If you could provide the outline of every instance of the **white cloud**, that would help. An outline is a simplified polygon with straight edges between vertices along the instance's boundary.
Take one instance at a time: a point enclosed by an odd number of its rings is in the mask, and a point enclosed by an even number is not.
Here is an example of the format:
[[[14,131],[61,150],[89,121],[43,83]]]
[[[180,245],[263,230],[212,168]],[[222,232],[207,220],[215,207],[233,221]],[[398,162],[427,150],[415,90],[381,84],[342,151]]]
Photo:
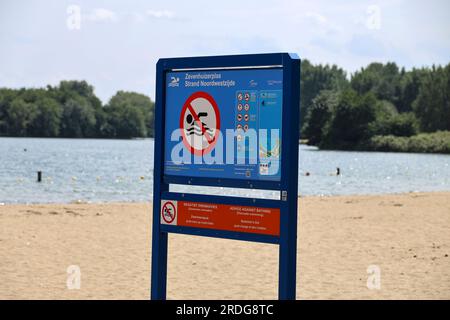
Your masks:
[[[127,18],[131,18],[134,22],[141,23],[148,19],[170,19],[176,16],[173,11],[165,10],[148,10],[143,13],[137,12],[115,12],[111,10],[104,8],[97,8],[86,14],[82,17],[88,21],[97,22],[117,22],[120,20],[122,21]]]
[[[310,18],[320,25],[324,25],[328,23],[328,21],[326,17],[318,13],[314,12],[307,12],[306,15],[306,17]]]
[[[167,10],[147,10],[146,12],[147,16],[154,18],[161,19],[165,19],[163,18],[169,19],[173,18],[175,16],[174,12]]]
[[[139,13],[134,12],[130,14],[134,21],[138,23],[141,23],[145,21],[145,19],[144,15]]]
[[[87,20],[95,22],[114,22],[118,21],[118,15],[113,11],[107,9],[101,8],[96,8],[90,13],[84,16]]]

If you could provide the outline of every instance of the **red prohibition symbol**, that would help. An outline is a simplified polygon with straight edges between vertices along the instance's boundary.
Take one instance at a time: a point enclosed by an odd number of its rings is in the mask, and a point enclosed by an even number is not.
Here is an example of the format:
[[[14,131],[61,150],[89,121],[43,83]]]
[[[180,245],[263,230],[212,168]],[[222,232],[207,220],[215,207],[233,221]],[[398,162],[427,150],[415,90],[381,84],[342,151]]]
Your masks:
[[[186,148],[193,154],[199,156],[205,155],[212,151],[216,144],[220,133],[220,113],[216,102],[210,94],[202,91],[198,91],[189,96],[185,102],[181,111],[180,118],[180,126],[183,142]]]
[[[169,201],[167,202],[165,202],[162,208],[162,217],[164,221],[168,224],[170,224],[175,220],[176,216],[176,209],[173,203]]]

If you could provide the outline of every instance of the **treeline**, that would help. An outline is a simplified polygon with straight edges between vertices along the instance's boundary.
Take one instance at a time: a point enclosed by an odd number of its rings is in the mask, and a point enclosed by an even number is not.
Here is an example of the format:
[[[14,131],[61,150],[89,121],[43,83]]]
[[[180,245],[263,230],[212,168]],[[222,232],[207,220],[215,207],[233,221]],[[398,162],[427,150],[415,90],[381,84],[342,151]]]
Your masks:
[[[301,136],[308,144],[318,146],[323,149],[396,151],[407,152],[431,152],[450,153],[450,64],[444,67],[436,66],[408,71],[401,69],[394,63],[373,63],[348,77],[345,71],[335,66],[313,66],[305,59],[302,63],[301,92]]]
[[[144,95],[132,92],[118,91],[105,106],[94,93],[94,88],[85,81],[61,81],[59,85],[55,87],[50,86],[38,89],[0,89],[0,136],[33,137],[99,138],[118,138],[149,137],[153,136],[154,124],[154,105],[150,98]]]
[[[299,128],[301,137],[309,144],[326,149],[398,151],[413,152],[435,152],[450,153],[450,64],[444,67],[419,68],[407,71],[393,63],[373,63],[349,76],[344,70],[334,65],[313,65],[307,60],[303,60],[301,67],[301,103]],[[57,86],[38,89],[0,89],[0,136],[119,138],[152,137],[154,128],[154,104],[149,97],[138,93],[119,91],[104,106],[96,96],[93,87],[84,81],[63,81]]]

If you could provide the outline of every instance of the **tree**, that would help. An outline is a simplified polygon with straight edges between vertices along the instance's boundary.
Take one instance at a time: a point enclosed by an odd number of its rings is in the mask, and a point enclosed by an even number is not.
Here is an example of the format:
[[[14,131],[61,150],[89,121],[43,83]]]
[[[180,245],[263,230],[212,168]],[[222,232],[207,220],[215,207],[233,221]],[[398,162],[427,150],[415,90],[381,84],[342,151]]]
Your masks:
[[[29,125],[34,119],[37,115],[37,108],[32,104],[26,103],[21,97],[16,97],[7,108],[7,116],[8,120],[9,132],[11,136],[27,136],[27,130]]]
[[[340,91],[348,87],[349,84],[344,70],[334,65],[331,66],[327,65],[321,65],[313,66],[308,60],[304,59],[301,64],[300,93],[300,129],[306,121],[305,116],[306,116],[314,98],[323,90],[329,90]]]
[[[11,89],[2,88],[1,90],[0,88],[0,136],[5,136],[9,135],[9,121],[8,110],[9,106],[14,98],[16,97],[16,91]]]
[[[77,138],[86,137],[91,137],[95,136],[95,127],[96,121],[95,114],[94,110],[90,107],[89,103],[84,98],[80,97],[69,98],[63,105],[63,110],[61,128],[62,136],[67,137],[73,137]]]
[[[399,112],[411,112],[413,103],[417,98],[422,80],[428,71],[427,69],[414,69],[409,72],[404,73],[402,77],[400,85],[401,87],[401,96],[397,106],[396,106]]]
[[[401,90],[400,83],[401,75],[399,72],[398,66],[393,62],[389,62],[384,65],[381,63],[372,63],[354,74],[351,79],[351,86],[357,93],[362,94],[372,92],[377,99],[391,101],[394,105],[398,105],[401,95]]]
[[[70,81],[61,81],[57,88],[48,87],[48,90],[55,99],[60,102],[64,110],[63,115],[61,133],[66,137],[108,137],[107,127],[107,122],[101,101],[94,93],[94,87],[85,81],[78,81],[72,80]],[[72,124],[69,122],[72,117],[76,121]]]
[[[132,92],[118,91],[110,100],[108,104],[105,108],[108,118],[109,128],[114,131],[114,135],[121,138],[140,137],[153,136],[154,124],[154,105],[150,99],[144,95]]]
[[[94,91],[94,87],[83,80],[84,81],[69,80],[71,81],[61,81],[59,85],[54,92],[59,100],[64,103],[69,99],[78,96],[84,97],[93,104],[97,104],[101,105],[100,100],[95,96]]]
[[[337,104],[332,113],[331,119],[324,130],[323,142],[319,146],[327,148],[338,148],[346,149],[353,148],[370,137],[369,124],[376,119],[376,107],[377,101],[373,93],[367,93],[363,95],[359,95],[356,91],[349,89],[342,92],[340,96]]]
[[[124,138],[153,136],[154,126],[154,103],[145,95],[132,92],[119,91],[105,107],[94,93],[94,88],[85,81],[72,81],[61,81],[59,85],[54,87],[48,85],[46,88],[34,89],[21,88],[16,90],[0,88],[0,136],[31,136],[80,138],[85,137]]]
[[[48,97],[44,97],[39,99],[34,103],[37,108],[37,115],[31,124],[30,134],[33,136],[46,137],[58,137],[60,132],[60,128],[62,113],[62,108],[60,104],[53,99]]]
[[[323,90],[314,98],[306,116],[305,121],[303,128],[302,135],[308,139],[308,144],[313,145],[319,145],[322,141],[325,126],[329,121],[331,117],[333,111],[337,104],[339,95],[336,91]]]
[[[432,132],[440,130],[450,130],[450,64],[445,67],[445,68],[433,66],[430,72],[426,73],[420,86],[417,98],[413,104],[413,109],[416,116],[419,121],[422,131],[428,132]]]

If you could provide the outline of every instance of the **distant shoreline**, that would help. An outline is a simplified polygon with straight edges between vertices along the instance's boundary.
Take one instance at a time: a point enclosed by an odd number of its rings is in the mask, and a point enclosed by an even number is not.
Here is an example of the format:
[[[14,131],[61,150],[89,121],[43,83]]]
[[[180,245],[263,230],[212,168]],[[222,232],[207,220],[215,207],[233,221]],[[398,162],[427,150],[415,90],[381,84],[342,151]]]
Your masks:
[[[154,137],[144,137],[126,138],[114,137],[110,138],[102,137],[82,137],[78,138],[70,137],[37,137],[31,136],[27,137],[19,136],[0,136],[0,140],[2,138],[23,139],[46,139],[50,140],[54,139],[61,140],[67,139],[65,140],[118,140],[122,141],[127,140],[131,141],[136,140],[141,140],[154,139]]]
[[[381,137],[384,139],[393,139],[386,141],[381,141],[379,145],[357,146],[345,148],[334,148],[330,146],[323,148],[313,145],[309,145],[307,139],[300,139],[299,144],[307,147],[314,148],[318,151],[330,151],[353,152],[376,152],[395,153],[418,154],[435,154],[450,155],[450,142],[449,142],[449,146],[440,146],[435,149],[426,150],[421,147],[414,149],[416,147],[409,147],[408,144],[412,144],[407,140],[414,137],[391,137],[393,138],[385,137]],[[105,137],[82,137],[78,138],[70,137],[37,137],[31,136],[27,137],[19,136],[0,136],[0,139],[4,138],[9,139],[25,139],[68,140],[102,140],[109,141],[107,140],[129,141],[154,140],[154,137],[143,137],[127,138],[113,137],[109,138]],[[396,146],[395,144],[398,139],[406,139],[402,143],[408,145],[404,147]],[[443,140],[448,136],[449,141],[450,141],[450,132],[444,132]],[[427,135],[434,135],[435,133],[430,134],[421,134],[422,136]]]
[[[343,151],[366,152],[382,152],[405,153],[439,154],[450,154],[450,131],[439,131],[431,133],[421,133],[411,136],[396,136],[392,135],[380,136],[375,136],[366,141],[353,145],[325,145],[317,146],[309,145],[310,146],[318,148],[320,150]],[[308,145],[308,140],[302,140],[301,138],[300,143]]]

